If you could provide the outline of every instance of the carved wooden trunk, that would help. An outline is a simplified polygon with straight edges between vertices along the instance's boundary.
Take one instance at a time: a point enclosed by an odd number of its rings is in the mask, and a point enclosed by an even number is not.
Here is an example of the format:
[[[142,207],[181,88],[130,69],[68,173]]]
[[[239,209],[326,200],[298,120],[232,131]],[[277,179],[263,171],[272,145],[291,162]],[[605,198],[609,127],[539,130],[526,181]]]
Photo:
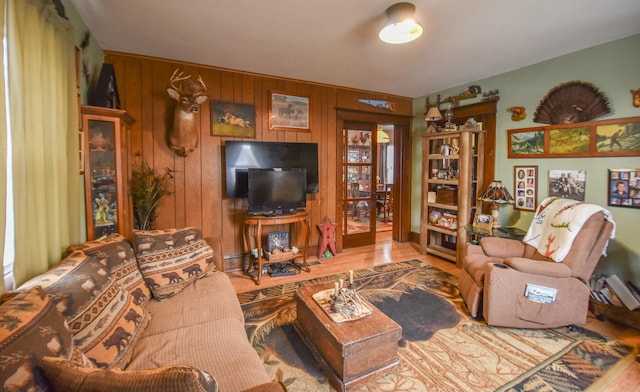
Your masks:
[[[373,379],[399,370],[399,361],[397,355],[397,345],[402,333],[400,326],[372,305],[367,303],[373,311],[371,315],[361,319],[339,323],[334,322],[315,301],[312,297],[315,292],[332,287],[332,284],[302,287],[296,292],[297,318],[294,325],[299,334],[325,369],[332,386],[339,391],[347,391]]]

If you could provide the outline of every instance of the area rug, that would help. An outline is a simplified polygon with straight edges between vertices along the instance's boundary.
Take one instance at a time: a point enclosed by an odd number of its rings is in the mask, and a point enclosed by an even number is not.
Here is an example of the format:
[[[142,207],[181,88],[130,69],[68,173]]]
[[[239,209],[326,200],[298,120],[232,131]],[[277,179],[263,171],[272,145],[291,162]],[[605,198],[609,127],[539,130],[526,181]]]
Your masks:
[[[456,277],[417,260],[411,260],[354,271],[354,283],[360,296],[366,299],[402,326],[403,332],[398,351],[401,364],[399,372],[372,381],[360,387],[358,391],[573,391],[600,387],[608,382],[634,361],[634,349],[619,341],[579,327],[535,330],[489,327],[483,322],[470,319],[458,292]],[[296,313],[293,297],[294,291],[303,286],[323,283],[348,277],[344,274],[297,282],[238,294],[244,312],[248,337],[262,358],[266,369],[274,378],[278,368],[283,371],[289,391],[332,391],[321,369],[292,326]]]

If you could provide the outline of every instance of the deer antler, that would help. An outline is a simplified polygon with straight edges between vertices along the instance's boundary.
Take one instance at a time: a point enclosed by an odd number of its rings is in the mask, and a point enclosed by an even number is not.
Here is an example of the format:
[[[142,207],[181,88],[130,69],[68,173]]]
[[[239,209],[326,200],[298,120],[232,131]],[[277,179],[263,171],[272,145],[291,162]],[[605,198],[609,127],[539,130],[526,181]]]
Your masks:
[[[200,75],[198,76],[198,80],[202,86],[203,87],[203,91],[205,91],[207,88]]]
[[[184,76],[183,75],[184,73],[178,69],[175,70],[170,78],[170,86],[177,91],[181,93],[182,93],[182,89],[177,87],[176,87],[174,83],[185,80],[190,78],[190,75]]]

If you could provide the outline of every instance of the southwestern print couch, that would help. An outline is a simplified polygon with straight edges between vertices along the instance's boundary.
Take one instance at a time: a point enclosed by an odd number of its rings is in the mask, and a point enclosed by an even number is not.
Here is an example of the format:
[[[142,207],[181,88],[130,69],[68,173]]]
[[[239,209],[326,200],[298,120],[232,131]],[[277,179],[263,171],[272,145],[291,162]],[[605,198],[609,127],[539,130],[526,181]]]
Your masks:
[[[283,383],[270,380],[261,360],[247,339],[242,311],[234,289],[225,273],[218,270],[221,264],[221,246],[219,240],[212,241],[213,249],[196,228],[135,232],[133,245],[119,234],[71,246],[66,257],[46,272],[28,281],[12,292],[3,295],[0,310],[0,390],[17,391],[286,391]]]

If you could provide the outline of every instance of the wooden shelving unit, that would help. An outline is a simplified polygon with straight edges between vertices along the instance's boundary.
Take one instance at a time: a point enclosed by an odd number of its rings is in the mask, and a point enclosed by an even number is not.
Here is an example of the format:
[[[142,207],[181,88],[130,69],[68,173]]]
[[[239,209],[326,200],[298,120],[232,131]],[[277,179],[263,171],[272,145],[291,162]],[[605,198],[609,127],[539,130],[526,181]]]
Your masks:
[[[468,240],[467,226],[471,223],[477,204],[479,188],[483,182],[482,171],[484,160],[484,142],[485,130],[458,130],[424,135],[423,143],[423,162],[420,245],[421,252],[434,255],[455,262],[459,267],[463,256],[464,245]],[[437,193],[445,197],[433,198]]]

